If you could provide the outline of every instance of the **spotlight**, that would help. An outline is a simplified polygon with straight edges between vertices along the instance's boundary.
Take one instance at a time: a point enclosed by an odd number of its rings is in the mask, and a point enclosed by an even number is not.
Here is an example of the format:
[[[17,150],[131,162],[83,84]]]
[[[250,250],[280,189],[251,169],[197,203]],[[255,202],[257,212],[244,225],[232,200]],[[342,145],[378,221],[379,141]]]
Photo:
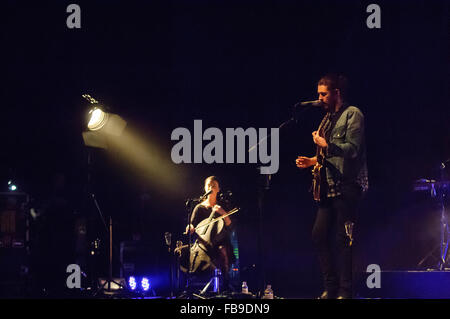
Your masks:
[[[91,109],[88,114],[89,115],[88,128],[90,130],[95,131],[99,130],[104,127],[108,120],[109,116],[109,114],[103,111],[100,107],[96,106]]]
[[[107,137],[117,137],[122,135],[127,123],[118,115],[110,112],[108,107],[100,104],[99,102],[89,95],[83,93],[82,97],[89,101],[89,107],[86,111],[86,115],[87,131],[82,132],[83,139],[86,146],[101,148],[107,149]]]

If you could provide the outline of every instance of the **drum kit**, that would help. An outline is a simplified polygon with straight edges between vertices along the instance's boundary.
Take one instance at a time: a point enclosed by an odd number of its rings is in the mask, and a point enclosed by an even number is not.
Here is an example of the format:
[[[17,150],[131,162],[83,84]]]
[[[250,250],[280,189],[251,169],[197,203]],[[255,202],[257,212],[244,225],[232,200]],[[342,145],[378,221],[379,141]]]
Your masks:
[[[450,188],[450,180],[444,180],[444,170],[446,167],[446,163],[450,162],[450,159],[440,164],[441,177],[440,180],[428,179],[423,178],[415,181],[413,188],[414,191],[425,191],[429,192],[431,197],[437,200],[439,204],[441,213],[440,220],[440,241],[439,246],[421,260],[418,265],[420,267],[429,256],[438,248],[440,251],[438,264],[436,266],[436,270],[450,270],[450,255],[448,251],[450,239],[450,234],[448,222],[445,209],[446,197]]]

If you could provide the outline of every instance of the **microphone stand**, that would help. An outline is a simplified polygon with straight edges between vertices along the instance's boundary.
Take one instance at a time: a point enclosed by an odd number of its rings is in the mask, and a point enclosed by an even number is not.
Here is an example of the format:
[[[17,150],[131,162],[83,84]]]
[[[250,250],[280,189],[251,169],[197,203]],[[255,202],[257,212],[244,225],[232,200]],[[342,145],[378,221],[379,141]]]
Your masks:
[[[172,234],[169,232],[165,232],[164,236],[165,240],[168,250],[169,257],[170,275],[170,297],[172,300],[174,296],[173,277],[173,251],[171,247],[172,246],[172,242],[171,240]]]
[[[263,174],[263,177],[259,179],[258,192],[258,218],[259,216],[257,244],[259,269],[258,272],[258,288],[257,297],[262,298],[265,288],[266,283],[263,250],[264,252],[263,237],[264,228],[263,221],[264,203],[265,191],[270,190],[270,183],[272,176],[271,174]],[[278,129],[280,130],[294,122],[297,124],[299,120],[299,116],[311,108],[314,104],[308,104],[304,105],[301,103],[297,103],[292,106],[292,117],[279,125]],[[249,148],[248,153],[253,151],[272,135],[270,133],[257,143]],[[261,173],[261,166],[257,168]]]
[[[188,212],[188,218],[187,216],[188,225],[188,229],[187,233],[188,237],[188,267],[186,275],[186,281],[185,290],[183,294],[182,295],[186,294],[189,299],[193,293],[190,291],[191,277],[191,257],[192,235],[190,229],[191,220],[193,209],[195,208],[194,204],[203,201],[211,192],[211,190],[200,197],[195,199],[187,199],[185,203],[185,206]]]
[[[289,119],[280,124],[278,128],[280,130],[287,126],[293,122],[295,122],[297,125],[299,120],[299,116],[308,110],[312,107],[313,107],[313,104],[302,105],[300,101],[299,103],[294,104],[292,107],[292,117]],[[257,143],[251,147],[250,147],[248,151],[249,153],[252,151],[268,138],[272,135],[270,134],[266,136]]]
[[[188,212],[187,220],[188,224],[188,229],[187,233],[188,237],[188,252],[187,256],[188,264],[188,268],[186,272],[186,277],[185,290],[182,294],[182,296],[184,295],[189,299],[190,299],[192,292],[190,292],[191,276],[190,272],[191,270],[191,247],[192,235],[190,231],[189,225],[191,224],[191,219],[192,213],[194,206],[195,203],[199,201],[198,199],[187,199],[185,203],[185,206]]]

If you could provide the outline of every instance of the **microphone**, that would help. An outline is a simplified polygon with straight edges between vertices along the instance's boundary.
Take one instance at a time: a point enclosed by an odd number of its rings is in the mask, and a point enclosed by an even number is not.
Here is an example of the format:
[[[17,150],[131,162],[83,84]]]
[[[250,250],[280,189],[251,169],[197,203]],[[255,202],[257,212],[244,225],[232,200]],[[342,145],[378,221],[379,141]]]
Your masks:
[[[306,106],[318,107],[322,106],[322,102],[319,100],[312,100],[314,101],[309,101],[299,102],[294,105],[294,108],[301,107],[308,107]]]
[[[199,200],[203,200],[212,193],[212,189],[211,189],[199,198],[201,199]]]

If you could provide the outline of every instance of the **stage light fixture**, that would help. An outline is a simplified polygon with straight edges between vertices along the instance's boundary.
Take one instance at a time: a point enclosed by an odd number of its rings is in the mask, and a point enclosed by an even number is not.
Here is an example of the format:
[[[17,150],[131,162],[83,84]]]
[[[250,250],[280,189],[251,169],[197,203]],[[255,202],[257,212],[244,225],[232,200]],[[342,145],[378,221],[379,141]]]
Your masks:
[[[108,120],[109,116],[109,114],[103,111],[99,106],[94,106],[89,112],[89,118],[88,125],[87,125],[89,130],[95,131],[99,130],[105,126]]]
[[[152,288],[151,285],[149,277],[145,276],[135,276],[133,275],[128,277],[128,289],[132,292],[148,295],[146,294],[151,293],[155,296],[155,293]]]
[[[144,291],[148,291],[150,287],[150,283],[148,279],[149,278],[143,277],[141,281],[141,286],[143,290]]]
[[[134,276],[130,276],[132,277],[129,277],[128,283],[131,290],[134,291],[136,289],[137,285],[136,280]]]
[[[87,126],[88,130],[96,133],[98,132],[104,135],[121,136],[123,131],[126,126],[126,121],[122,119],[119,115],[108,112],[105,107],[99,104],[92,104],[88,110],[87,117]]]
[[[87,130],[82,133],[85,146],[108,149],[108,138],[112,138],[121,136],[127,124],[119,115],[111,113],[108,107],[100,103],[88,94],[84,94],[81,96],[90,102],[88,109],[86,109],[85,117]]]
[[[11,191],[15,191],[17,190],[17,186],[10,180],[8,182],[8,189]]]

